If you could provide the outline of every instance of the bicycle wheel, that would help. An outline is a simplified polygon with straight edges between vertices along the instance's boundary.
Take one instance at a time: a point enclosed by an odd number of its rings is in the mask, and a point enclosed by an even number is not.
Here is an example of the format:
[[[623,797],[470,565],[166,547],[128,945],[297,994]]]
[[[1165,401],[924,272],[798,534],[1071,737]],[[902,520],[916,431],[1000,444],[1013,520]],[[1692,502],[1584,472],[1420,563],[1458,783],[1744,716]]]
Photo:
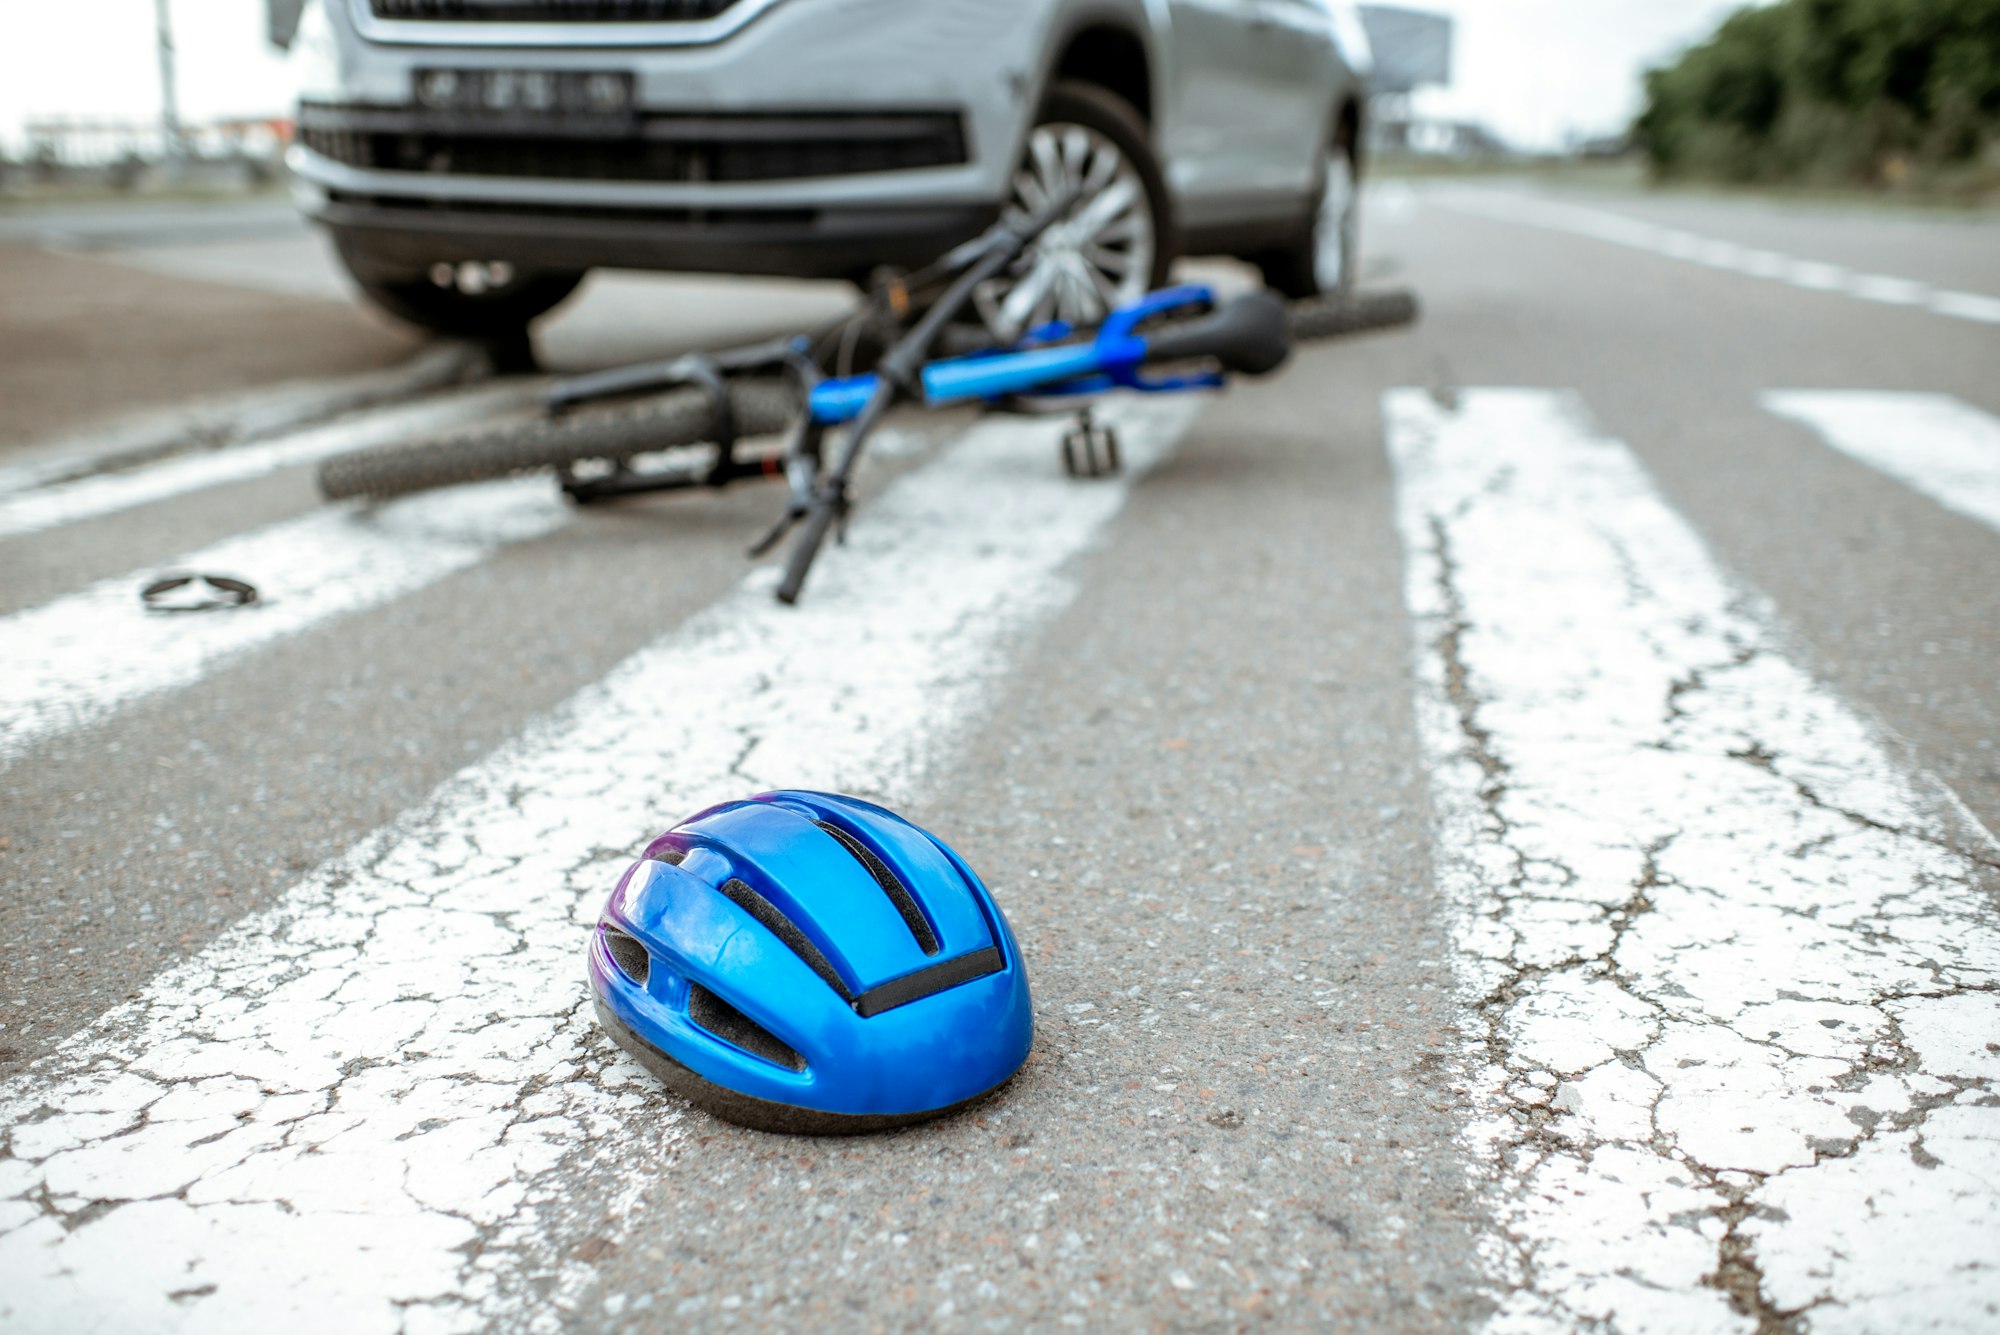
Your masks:
[[[1329,339],[1410,325],[1418,319],[1419,307],[1415,295],[1407,289],[1390,289],[1358,293],[1346,298],[1324,297],[1307,298],[1290,303],[1288,310],[1290,328],[1294,339],[1301,342]]]
[[[387,444],[333,456],[319,470],[319,490],[328,501],[360,497],[386,499],[435,488],[493,479],[595,459],[615,459],[713,439],[709,397],[698,389],[684,388],[642,399],[488,426],[428,442]],[[732,381],[730,391],[738,433],[745,438],[784,431],[802,408],[795,392],[781,380]]]

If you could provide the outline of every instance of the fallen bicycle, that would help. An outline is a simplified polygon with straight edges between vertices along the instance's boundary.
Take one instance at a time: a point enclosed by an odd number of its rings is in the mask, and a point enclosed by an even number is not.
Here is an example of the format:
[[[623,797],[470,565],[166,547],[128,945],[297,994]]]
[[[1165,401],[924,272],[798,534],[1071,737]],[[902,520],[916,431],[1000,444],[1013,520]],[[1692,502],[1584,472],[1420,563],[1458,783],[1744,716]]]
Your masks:
[[[1231,375],[1266,375],[1286,362],[1294,343],[1405,325],[1417,318],[1415,298],[1397,290],[1338,302],[1317,298],[1290,304],[1263,290],[1220,300],[1207,285],[1186,285],[1151,294],[1088,332],[1048,322],[1006,346],[989,346],[959,324],[982,286],[1004,277],[1072,201],[1058,200],[1038,215],[999,224],[916,275],[891,275],[876,284],[857,313],[814,335],[586,375],[559,383],[548,393],[543,416],[431,442],[377,447],[328,459],[319,482],[327,499],[384,499],[437,487],[553,468],[570,498],[586,505],[663,490],[721,486],[752,478],[783,477],[789,485],[788,509],[751,552],[762,556],[798,528],[777,596],[795,602],[826,536],[847,522],[854,471],[875,431],[892,407],[1083,399],[1111,390],[1175,393],[1221,388]],[[1082,478],[1116,471],[1120,462],[1115,435],[1084,408],[1061,440],[1065,470]],[[710,445],[704,457],[639,468],[632,461],[679,446]],[[860,344],[887,344],[868,372],[841,375]],[[778,452],[746,453],[742,441],[782,433],[786,441]],[[594,476],[578,469],[590,461],[606,461]]]

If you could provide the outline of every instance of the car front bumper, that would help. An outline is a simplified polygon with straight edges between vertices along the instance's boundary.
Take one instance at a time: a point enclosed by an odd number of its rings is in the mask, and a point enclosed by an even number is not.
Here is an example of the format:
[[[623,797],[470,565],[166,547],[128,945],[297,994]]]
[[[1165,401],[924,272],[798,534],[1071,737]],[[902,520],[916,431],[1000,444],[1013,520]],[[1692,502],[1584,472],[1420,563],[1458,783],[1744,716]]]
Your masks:
[[[440,261],[505,261],[528,269],[571,270],[597,267],[856,279],[878,264],[915,268],[984,230],[998,214],[994,205],[855,205],[783,209],[646,208],[587,204],[539,205],[515,201],[447,200],[322,188],[305,183],[298,189],[307,215],[330,229],[356,272],[393,281]]]

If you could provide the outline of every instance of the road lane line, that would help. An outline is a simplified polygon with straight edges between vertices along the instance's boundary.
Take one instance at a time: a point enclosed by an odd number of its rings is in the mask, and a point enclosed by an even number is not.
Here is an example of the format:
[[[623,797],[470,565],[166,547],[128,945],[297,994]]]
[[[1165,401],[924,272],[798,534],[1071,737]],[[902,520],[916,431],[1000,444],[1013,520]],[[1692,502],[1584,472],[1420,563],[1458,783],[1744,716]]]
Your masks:
[[[1562,1332],[1603,1321],[1626,1333],[1765,1330],[1809,1307],[1810,1330],[1991,1329],[2000,1279],[2000,926],[1990,892],[2000,884],[2000,846],[1901,769],[1870,725],[1791,663],[1769,607],[1721,570],[1623,445],[1593,432],[1573,397],[1544,391],[1472,390],[1449,413],[1418,390],[1395,390],[1384,399],[1414,632],[1419,738],[1431,771],[1436,872],[1454,916],[1463,994],[1471,1012],[1472,1157],[1490,1166],[1498,1228],[1485,1249],[1501,1304],[1494,1332]]]
[[[1843,266],[1787,256],[1636,219],[1618,213],[1511,192],[1437,188],[1424,196],[1446,207],[1492,219],[1545,228],[1721,270],[1872,302],[1919,307],[1938,315],[1987,324],[2000,324],[2000,297],[1937,288],[1915,280],[1851,270]]]
[[[846,547],[828,550],[799,609],[776,605],[770,566],[485,761],[459,773],[422,806],[327,867],[0,1091],[0,1327],[29,1330],[434,1331],[560,1326],[562,1301],[592,1273],[570,1253],[672,1165],[685,1134],[680,1106],[596,1033],[581,981],[584,935],[620,869],[648,836],[703,804],[781,784],[825,785],[903,802],[1000,680],[1017,637],[1074,596],[1068,563],[1099,540],[1140,474],[1170,451],[1196,409],[1182,398],[1108,404],[1124,436],[1128,474],[1082,485],[1060,476],[1052,424],[1000,419],[981,424],[864,509]]]
[[[1857,391],[1773,391],[1759,398],[1765,410],[1807,426],[1834,448],[1953,511],[2000,531],[2000,419],[1946,395]]]
[[[101,721],[131,701],[194,682],[243,655],[336,618],[386,604],[477,564],[509,545],[549,534],[569,522],[572,512],[547,479],[527,478],[413,498],[370,511],[324,509],[183,555],[153,570],[105,579],[78,593],[0,619],[0,762],[11,761],[51,737]],[[143,585],[167,570],[226,575],[247,580],[259,589],[260,602],[237,610],[170,616],[146,610],[139,599]]]
[[[66,482],[0,493],[0,538],[36,533],[79,521],[98,518],[211,487],[256,479],[286,468],[315,463],[334,454],[371,445],[441,434],[525,402],[529,391],[512,384],[486,387],[438,399],[369,412],[257,444],[242,445],[175,457],[127,471],[95,475]]]

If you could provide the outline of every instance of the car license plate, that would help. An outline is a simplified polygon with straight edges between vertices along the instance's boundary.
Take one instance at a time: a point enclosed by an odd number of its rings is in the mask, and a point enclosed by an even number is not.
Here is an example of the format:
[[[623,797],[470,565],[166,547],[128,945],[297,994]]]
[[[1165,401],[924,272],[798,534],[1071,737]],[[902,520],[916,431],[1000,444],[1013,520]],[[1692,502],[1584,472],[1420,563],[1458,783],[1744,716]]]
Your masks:
[[[628,72],[525,70],[472,70],[422,69],[415,75],[415,100],[423,110],[509,119],[541,119],[624,121],[634,115],[634,76]]]

